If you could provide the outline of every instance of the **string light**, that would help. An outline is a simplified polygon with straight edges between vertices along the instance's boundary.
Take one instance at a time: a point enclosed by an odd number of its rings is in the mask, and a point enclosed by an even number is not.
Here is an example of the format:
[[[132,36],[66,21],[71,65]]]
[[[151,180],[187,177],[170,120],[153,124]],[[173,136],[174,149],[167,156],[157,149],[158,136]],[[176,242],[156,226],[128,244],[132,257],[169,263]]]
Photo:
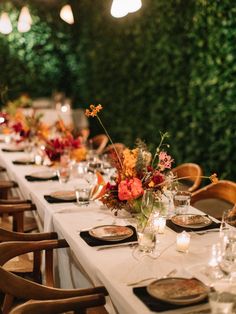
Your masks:
[[[64,6],[63,6],[60,12],[60,16],[62,20],[63,20],[67,23],[69,24],[73,24],[74,22],[74,18],[71,6],[70,5],[66,5]]]
[[[113,17],[120,18],[125,16],[129,13],[131,13],[135,12],[141,8],[142,6],[142,1],[140,0],[113,0],[111,8],[111,14]]]
[[[1,33],[6,35],[11,33],[13,29],[12,26],[10,19],[7,13],[5,12],[4,11],[1,15],[0,20],[0,31]]]
[[[28,32],[31,28],[32,23],[32,19],[28,8],[25,6],[24,6],[21,11],[18,22],[18,31],[21,32]]]

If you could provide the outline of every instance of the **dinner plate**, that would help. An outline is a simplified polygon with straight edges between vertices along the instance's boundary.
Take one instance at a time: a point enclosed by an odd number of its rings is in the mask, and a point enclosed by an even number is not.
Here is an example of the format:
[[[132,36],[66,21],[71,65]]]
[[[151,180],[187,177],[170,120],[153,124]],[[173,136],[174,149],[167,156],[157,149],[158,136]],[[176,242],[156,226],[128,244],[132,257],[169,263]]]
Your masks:
[[[35,172],[30,174],[30,176],[35,178],[42,179],[49,179],[55,177],[56,173],[52,171],[43,171],[39,172]]]
[[[171,220],[173,223],[179,226],[187,228],[196,229],[208,226],[212,223],[212,221],[208,216],[204,215],[185,214],[181,215],[177,215],[172,217]]]
[[[119,241],[128,238],[133,235],[133,230],[130,228],[126,226],[112,225],[102,225],[104,226],[99,226],[89,230],[89,234],[93,237],[101,240],[110,241]]]
[[[76,196],[74,191],[57,191],[52,193],[51,192],[50,196],[57,199],[62,200],[75,200],[76,198]]]
[[[13,161],[16,163],[28,165],[26,164],[33,164],[34,162],[35,161],[31,159],[26,157],[22,157],[24,158],[20,158]]]
[[[151,296],[160,300],[166,302],[173,304],[182,305],[192,304],[200,301],[206,298],[209,291],[209,289],[204,283],[199,280],[195,278],[189,278],[174,277],[172,278],[165,278],[157,280],[153,282],[147,286],[147,291]]]

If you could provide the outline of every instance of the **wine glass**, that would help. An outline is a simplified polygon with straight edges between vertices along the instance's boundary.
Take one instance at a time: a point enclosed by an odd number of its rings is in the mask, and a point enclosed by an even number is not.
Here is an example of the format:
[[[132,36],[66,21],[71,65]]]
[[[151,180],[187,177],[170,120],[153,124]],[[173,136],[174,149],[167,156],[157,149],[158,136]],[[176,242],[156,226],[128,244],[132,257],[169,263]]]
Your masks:
[[[153,191],[149,189],[148,189],[144,191],[141,204],[141,212],[146,219],[149,219],[153,209],[154,202],[155,196]]]

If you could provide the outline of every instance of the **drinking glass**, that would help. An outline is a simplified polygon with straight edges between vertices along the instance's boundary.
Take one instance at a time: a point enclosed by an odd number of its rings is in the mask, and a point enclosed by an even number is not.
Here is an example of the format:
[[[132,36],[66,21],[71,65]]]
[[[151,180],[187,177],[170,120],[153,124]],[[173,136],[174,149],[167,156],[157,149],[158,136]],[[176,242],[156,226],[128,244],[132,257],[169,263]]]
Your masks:
[[[68,181],[70,177],[70,168],[68,167],[59,167],[61,168],[57,169],[57,174],[59,181],[59,183],[63,184],[64,183],[68,182]]]
[[[233,312],[233,308],[235,300],[235,296],[234,295],[227,292],[225,292],[213,291],[215,292],[211,292],[208,294],[211,311],[212,314],[232,314]]]
[[[229,230],[224,232],[224,246],[222,249],[222,256],[221,260],[220,265],[221,270],[232,279],[236,279],[236,230],[231,229]]]
[[[221,223],[221,230],[222,232],[224,228],[225,229],[227,224],[235,227],[236,225],[236,214],[232,209],[228,209],[223,212]]]
[[[145,223],[139,223],[137,226],[138,245],[138,250],[145,253],[150,253],[154,250],[156,242],[156,236],[155,231],[152,226],[148,225],[150,224],[145,225]]]
[[[178,191],[173,197],[174,206],[175,208],[175,213],[178,214],[187,214],[190,204],[191,193],[186,191]]]
[[[79,206],[88,205],[90,200],[91,192],[91,188],[89,187],[83,187],[81,188],[77,188],[75,191],[76,195],[77,203]]]

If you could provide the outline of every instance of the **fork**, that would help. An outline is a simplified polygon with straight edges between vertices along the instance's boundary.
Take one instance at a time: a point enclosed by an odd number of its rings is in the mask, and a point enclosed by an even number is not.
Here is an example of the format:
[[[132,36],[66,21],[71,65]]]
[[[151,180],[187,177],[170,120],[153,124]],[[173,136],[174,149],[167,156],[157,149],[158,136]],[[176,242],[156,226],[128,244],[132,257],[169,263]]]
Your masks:
[[[156,276],[152,276],[154,277],[148,277],[144,279],[139,280],[134,282],[127,283],[127,286],[134,286],[143,282],[148,281],[153,279],[157,279],[159,278]],[[160,278],[159,279],[163,278],[167,278],[172,276],[172,275],[176,274],[177,270],[175,269],[172,270],[166,275]]]

